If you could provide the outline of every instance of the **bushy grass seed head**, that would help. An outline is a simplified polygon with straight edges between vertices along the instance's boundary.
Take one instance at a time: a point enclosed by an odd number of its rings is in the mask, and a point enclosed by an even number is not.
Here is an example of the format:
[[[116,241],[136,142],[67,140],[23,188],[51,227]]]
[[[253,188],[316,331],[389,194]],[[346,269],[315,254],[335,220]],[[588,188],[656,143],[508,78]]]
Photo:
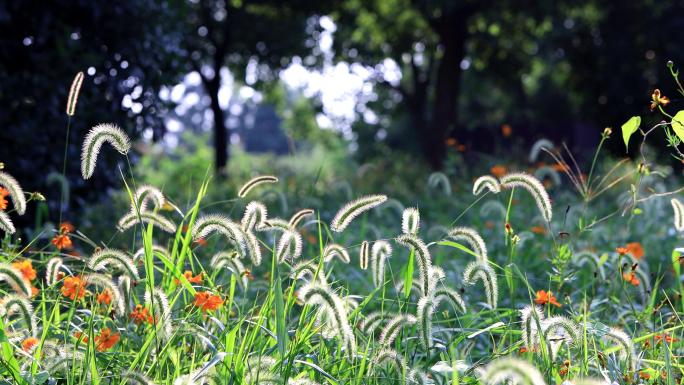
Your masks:
[[[515,384],[538,385],[546,385],[542,374],[533,366],[524,360],[506,357],[497,359],[488,364],[484,371],[481,381],[487,385],[493,385],[509,381]]]
[[[554,144],[550,140],[542,138],[536,141],[531,148],[528,159],[530,163],[535,163],[539,155],[543,148],[550,150],[554,149]]]
[[[365,271],[368,267],[368,265],[370,257],[370,249],[369,242],[364,240],[361,245],[360,247],[359,254],[359,258],[360,268]]]
[[[629,365],[629,369],[631,370],[635,368],[636,359],[637,359],[635,350],[634,345],[631,338],[622,330],[618,328],[610,328],[608,332],[604,335],[604,339],[609,340],[617,344],[621,348],[619,351],[620,358],[627,361]]]
[[[171,319],[171,310],[168,298],[162,289],[156,287],[151,290],[148,289],[145,293],[144,300],[145,304],[151,308],[157,327],[157,334],[162,340],[167,341],[170,339],[173,334],[173,327]]]
[[[335,256],[341,261],[346,264],[350,264],[350,258],[349,254],[343,246],[333,243],[331,243],[326,245],[323,251],[323,261],[326,263],[330,262]]]
[[[371,251],[371,266],[374,286],[378,287],[383,285],[385,281],[385,268],[386,260],[391,256],[392,250],[391,244],[385,240],[374,241]]]
[[[113,282],[111,278],[105,275],[96,273],[94,274],[86,274],[83,278],[87,285],[93,285],[109,291],[112,297],[112,305],[115,312],[120,316],[124,316],[126,311],[124,300],[119,291],[117,285]]]
[[[121,377],[126,380],[128,384],[135,385],[157,385],[151,379],[142,373],[135,371],[129,370],[122,373]]]
[[[87,135],[83,143],[81,159],[81,171],[83,179],[89,179],[94,172],[98,156],[103,143],[107,142],[115,148],[115,150],[123,155],[127,154],[131,147],[130,140],[124,131],[114,124],[108,123],[95,125]]]
[[[151,223],[156,227],[165,232],[172,234],[176,232],[177,226],[175,223],[163,216],[157,213],[148,211],[142,211],[140,212],[129,212],[122,217],[118,222],[117,227],[120,232],[123,232],[138,224],[149,224]]]
[[[502,187],[506,188],[521,187],[530,193],[534,199],[536,204],[545,220],[550,223],[552,216],[552,206],[550,198],[544,187],[540,181],[534,177],[524,173],[512,173],[503,176],[500,181]]]
[[[455,227],[448,231],[447,237],[455,241],[459,241],[463,240],[467,242],[471,249],[479,256],[479,260],[485,262],[488,260],[488,255],[486,245],[483,239],[476,230],[468,227]]]
[[[403,376],[407,369],[407,364],[405,359],[394,349],[384,348],[379,351],[374,355],[372,364],[371,365],[371,371],[375,371],[377,367],[386,363],[389,363],[393,369],[399,376]]]
[[[366,211],[378,206],[387,200],[387,196],[383,195],[370,195],[352,201],[344,205],[337,213],[333,219],[330,227],[333,232],[341,232],[359,215]]]
[[[431,189],[441,188],[445,196],[451,196],[451,186],[450,182],[448,178],[445,173],[439,172],[434,172],[428,176],[427,186]]]
[[[106,248],[99,250],[92,254],[91,258],[88,261],[88,267],[95,271],[101,271],[112,265],[122,270],[133,279],[138,280],[140,279],[139,273],[134,261],[124,252],[119,250]]]
[[[236,252],[232,251],[228,252],[220,252],[213,255],[210,262],[212,269],[218,270],[225,268],[235,275],[242,287],[247,287],[248,283],[247,270],[239,259]]]
[[[8,263],[0,262],[0,281],[4,281],[8,283],[10,287],[14,290],[16,294],[22,295],[27,297],[31,297],[32,291],[31,284],[26,280],[24,278],[20,270],[17,269]]]
[[[391,345],[398,336],[404,326],[409,326],[413,325],[417,322],[417,318],[410,314],[399,314],[388,321],[383,328],[380,335],[378,340],[380,345],[385,347]]]
[[[216,232],[226,237],[235,247],[241,257],[245,257],[247,252],[246,247],[246,240],[244,239],[243,232],[240,226],[225,216],[218,214],[207,214],[202,216],[196,221],[192,230],[193,240],[197,240],[201,238],[205,238],[212,233]]]
[[[487,302],[491,308],[496,308],[498,299],[498,284],[495,272],[487,262],[475,261],[468,264],[464,272],[464,277],[463,281],[465,285],[470,286],[475,284],[478,280],[482,281],[485,291]]]
[[[402,232],[405,234],[410,234],[417,235],[419,231],[420,225],[420,214],[417,208],[411,207],[405,209],[402,214]]]
[[[520,310],[521,315],[522,333],[524,347],[530,350],[534,349],[535,347],[539,345],[538,336],[538,332],[542,326],[542,323],[545,318],[543,312],[538,306],[529,305]]]
[[[165,204],[166,200],[160,189],[151,185],[142,185],[137,188],[133,196],[133,201],[131,207],[131,212],[134,213],[147,211],[149,203],[152,203],[155,208],[159,209]]]
[[[77,73],[73,80],[69,91],[67,103],[66,112],[68,116],[74,116],[78,98],[84,77],[84,73],[82,71]]]
[[[0,316],[6,319],[15,314],[19,314],[24,323],[25,326],[28,330],[30,336],[36,337],[38,334],[38,327],[34,313],[34,310],[28,298],[24,296],[15,294],[8,294],[0,300]]]
[[[63,265],[63,260],[58,257],[52,257],[48,262],[46,266],[46,282],[48,285],[52,285],[56,283],[59,279],[58,278],[58,274],[60,270]]]
[[[261,230],[266,227],[267,215],[267,210],[266,206],[262,203],[257,201],[252,201],[246,206],[244,214],[241,223],[242,227],[244,231],[250,231],[256,229],[257,231]]]
[[[303,247],[303,241],[301,235],[297,231],[289,229],[283,232],[277,245],[276,252],[277,260],[282,263],[287,260],[292,260],[301,256]]]
[[[15,227],[9,216],[6,212],[2,211],[0,211],[0,229],[8,234],[14,234],[16,231]]]
[[[440,287],[436,288],[433,295],[436,303],[438,304],[444,301],[450,304],[454,309],[465,313],[467,309],[465,302],[457,291],[447,287]]]
[[[491,192],[495,194],[501,192],[501,187],[497,179],[490,175],[483,175],[476,179],[473,185],[473,195],[479,195],[486,189]]]
[[[306,217],[310,216],[314,214],[314,210],[310,209],[303,209],[294,214],[291,218],[288,223],[291,228],[296,228],[300,221]]]
[[[676,198],[671,198],[671,204],[673,209],[674,215],[674,226],[676,230],[680,232],[684,230],[684,204],[680,203],[682,202]]]
[[[18,215],[24,215],[26,210],[26,198],[24,192],[22,188],[16,179],[6,172],[0,171],[0,187],[4,188],[8,191],[14,207]]]
[[[430,292],[432,279],[431,274],[431,268],[432,264],[431,260],[431,256],[427,246],[421,239],[416,236],[408,234],[403,234],[396,238],[396,242],[407,247],[413,248],[418,265],[422,288],[422,294],[425,295]]]
[[[242,186],[238,192],[238,197],[243,198],[253,189],[258,186],[263,184],[274,183],[278,183],[278,178],[274,176],[266,175],[264,176],[259,176],[252,179],[247,182]]]

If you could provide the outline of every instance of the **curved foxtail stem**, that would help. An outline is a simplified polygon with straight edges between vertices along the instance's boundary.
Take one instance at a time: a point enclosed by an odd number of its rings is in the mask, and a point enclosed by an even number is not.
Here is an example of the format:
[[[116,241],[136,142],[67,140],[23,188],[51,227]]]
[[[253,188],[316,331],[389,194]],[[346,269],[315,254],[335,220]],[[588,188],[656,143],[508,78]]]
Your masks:
[[[242,186],[238,192],[238,197],[243,198],[253,189],[258,186],[262,184],[271,183],[278,183],[278,178],[274,176],[266,175],[264,176],[259,176],[252,179],[247,182]]]
[[[396,238],[396,242],[407,247],[413,248],[415,255],[415,259],[418,263],[422,294],[425,295],[430,292],[432,280],[431,273],[431,267],[432,265],[431,256],[427,246],[421,239],[416,236],[407,234],[403,234]]]
[[[123,155],[127,154],[131,146],[129,138],[123,130],[114,124],[108,123],[95,125],[88,133],[83,143],[81,158],[81,171],[83,179],[89,179],[93,174],[95,169],[98,156],[102,145],[106,142],[113,146],[115,150]]]
[[[409,207],[404,210],[402,214],[402,233],[407,234],[417,235],[419,231],[420,225],[420,214],[417,208]]]
[[[497,308],[498,292],[498,286],[496,274],[489,264],[486,262],[475,261],[468,264],[464,272],[464,276],[463,280],[464,284],[470,286],[475,284],[478,280],[482,281],[485,291],[487,302],[491,308]]]
[[[356,217],[364,212],[380,205],[387,200],[387,196],[383,195],[371,195],[357,199],[346,204],[339,210],[333,219],[330,226],[331,230],[335,232],[342,232]]]
[[[66,112],[68,116],[74,116],[78,99],[78,98],[84,77],[84,73],[81,71],[76,74],[73,80],[69,91],[67,103]]]
[[[468,227],[456,227],[449,230],[447,237],[455,241],[459,241],[462,240],[466,241],[473,251],[479,256],[478,260],[485,262],[488,260],[488,254],[487,250],[486,245],[483,239],[476,230]]]
[[[373,282],[376,287],[383,286],[385,279],[385,268],[386,260],[392,255],[392,248],[390,243],[384,240],[374,241],[371,251],[371,259],[370,263],[372,272]]]
[[[534,199],[536,204],[542,215],[547,222],[550,222],[552,218],[552,204],[549,196],[541,182],[533,176],[523,173],[512,173],[503,176],[500,181],[502,187],[507,188],[519,187],[524,189],[530,193]]]
[[[501,192],[501,187],[499,181],[491,175],[483,175],[476,179],[473,185],[473,195],[479,195],[486,189],[491,192],[495,194]]]

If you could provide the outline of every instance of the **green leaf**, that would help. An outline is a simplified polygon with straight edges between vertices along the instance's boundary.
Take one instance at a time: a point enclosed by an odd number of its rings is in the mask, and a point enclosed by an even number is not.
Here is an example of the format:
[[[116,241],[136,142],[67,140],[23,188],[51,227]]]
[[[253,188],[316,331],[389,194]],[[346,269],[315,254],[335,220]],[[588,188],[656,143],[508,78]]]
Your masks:
[[[638,116],[633,116],[625,123],[621,126],[623,138],[627,151],[628,147],[629,140],[633,133],[636,132],[639,127],[642,119]]]
[[[681,110],[675,114],[672,120],[671,125],[672,129],[682,142],[684,142],[684,110]]]
[[[413,282],[414,266],[414,260],[415,256],[414,255],[415,252],[412,248],[408,260],[406,267],[404,281],[404,297],[409,298],[411,291]]]

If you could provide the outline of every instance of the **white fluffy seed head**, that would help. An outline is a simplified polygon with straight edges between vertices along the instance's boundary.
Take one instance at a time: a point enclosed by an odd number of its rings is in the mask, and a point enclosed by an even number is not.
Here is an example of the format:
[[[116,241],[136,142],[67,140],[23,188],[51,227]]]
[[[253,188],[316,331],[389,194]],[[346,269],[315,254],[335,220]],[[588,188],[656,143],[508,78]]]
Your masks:
[[[359,258],[360,268],[365,271],[368,267],[369,260],[370,256],[370,250],[369,242],[367,241],[363,241],[360,247],[359,254]]]
[[[7,263],[1,262],[0,265],[0,281],[6,281],[10,286],[17,294],[22,295],[26,297],[30,297],[32,293],[32,289],[30,283],[22,277],[23,275],[20,270]]]
[[[242,287],[247,287],[248,281],[247,273],[248,271],[239,259],[236,252],[233,251],[229,252],[220,252],[213,255],[210,262],[210,266],[215,270],[219,270],[225,268],[235,275]]]
[[[123,373],[122,373],[121,377],[126,380],[129,384],[134,385],[157,385],[152,380],[142,373],[135,371],[129,370]]]
[[[553,316],[542,321],[542,329],[545,340],[548,346],[551,346],[554,341],[562,341],[573,345],[580,337],[579,326],[574,321],[562,316]],[[562,335],[557,334],[560,331]]]
[[[88,274],[83,278],[87,285],[94,285],[103,289],[108,290],[112,297],[112,303],[114,311],[120,316],[125,315],[126,307],[122,296],[117,286],[110,277],[100,274]]]
[[[604,338],[612,341],[620,346],[620,358],[627,360],[630,369],[633,369],[637,358],[632,340],[623,330],[616,328],[610,328],[610,330],[605,334]]]
[[[371,266],[374,286],[378,287],[383,285],[385,280],[385,265],[387,258],[391,257],[392,249],[391,245],[388,241],[380,240],[373,243],[371,250]]]
[[[271,183],[278,183],[278,178],[274,176],[266,175],[264,176],[259,176],[254,178],[250,180],[242,186],[238,192],[238,197],[243,198],[253,189],[258,186],[262,184]]]
[[[108,249],[102,249],[95,252],[88,261],[88,267],[95,271],[101,271],[110,266],[113,266],[124,271],[132,278],[136,280],[140,280],[138,270],[132,258],[131,258],[124,252],[119,250],[106,248]]]
[[[10,294],[3,297],[0,301],[0,316],[7,318],[15,314],[19,314],[29,332],[29,335],[36,337],[38,333],[38,328],[33,308],[28,298],[22,295]]]
[[[397,338],[403,327],[413,325],[417,322],[417,318],[410,314],[399,314],[388,321],[382,330],[379,338],[379,342],[381,346],[387,346],[391,345],[393,341]]]
[[[433,189],[437,188],[441,186],[442,190],[445,195],[450,196],[451,194],[451,185],[448,178],[445,173],[439,172],[434,172],[428,177],[428,181],[427,183],[429,188]]]
[[[671,204],[673,208],[674,214],[674,226],[677,231],[684,231],[684,204],[676,198],[671,198]]]
[[[253,201],[246,205],[244,214],[241,223],[243,230],[248,231],[255,230],[259,231],[266,227],[267,215],[267,210],[266,206],[262,203],[257,201]]]
[[[74,116],[78,98],[84,77],[84,73],[82,71],[77,73],[73,80],[69,91],[66,109],[67,116]]]
[[[281,236],[276,249],[276,256],[278,261],[282,263],[287,260],[292,260],[301,256],[303,247],[303,241],[300,233],[294,230],[285,230]]]
[[[146,211],[148,208],[148,204],[151,202],[155,208],[159,209],[165,204],[166,200],[161,190],[156,187],[149,185],[143,185],[137,188],[133,196],[133,201],[131,205],[131,212],[133,213]]]
[[[228,218],[220,214],[207,214],[200,217],[195,223],[192,230],[193,240],[197,240],[201,238],[206,238],[210,233],[217,232],[226,237],[237,249],[241,257],[245,256],[247,252],[246,240],[244,238],[244,233],[239,225]]]
[[[346,204],[339,210],[333,219],[330,226],[331,230],[335,232],[341,232],[360,214],[373,208],[378,206],[387,200],[387,196],[383,195],[370,195],[357,199]]]
[[[55,284],[58,280],[58,274],[60,270],[63,265],[63,260],[58,257],[52,257],[48,262],[46,266],[46,282],[49,286]]]
[[[8,192],[14,206],[14,208],[19,215],[24,215],[26,210],[26,200],[24,192],[17,180],[9,174],[0,170],[0,187],[5,188]]]
[[[384,348],[374,354],[373,361],[371,365],[371,369],[372,371],[376,370],[376,367],[384,364],[389,363],[398,375],[402,376],[407,369],[407,365],[405,360],[395,349]]]
[[[529,305],[520,310],[521,315],[522,333],[524,347],[531,350],[539,345],[538,335],[538,331],[541,327],[544,319],[544,315],[542,311],[538,306]]]
[[[483,175],[476,179],[473,185],[473,194],[478,195],[482,193],[486,189],[495,194],[501,192],[501,187],[497,179],[490,175]]]
[[[550,222],[552,218],[552,206],[550,198],[544,187],[540,181],[534,177],[524,173],[511,173],[502,177],[500,182],[502,187],[506,188],[521,187],[530,193],[534,199],[542,215],[547,222]]]
[[[426,295],[419,300],[417,306],[417,321],[420,334],[420,340],[424,348],[429,350],[432,346],[432,318],[435,311],[435,301],[432,295]]]
[[[414,249],[416,260],[418,264],[421,284],[422,294],[425,295],[430,292],[432,280],[431,271],[432,262],[430,253],[426,244],[419,238],[413,235],[407,234],[403,234],[396,238],[396,242],[402,245]]]
[[[303,209],[294,214],[291,218],[288,223],[291,228],[296,228],[297,226],[301,221],[303,219],[308,216],[310,216],[314,214],[314,210],[310,209]]]
[[[409,207],[404,210],[402,214],[402,232],[405,234],[411,234],[415,235],[419,232],[420,224],[420,214],[417,208]]]
[[[528,159],[530,163],[534,163],[537,159],[539,154],[543,148],[550,150],[554,148],[553,144],[550,140],[546,139],[540,139],[535,142],[531,148],[529,155],[529,159]]]
[[[171,320],[171,310],[168,298],[164,292],[159,288],[156,287],[151,290],[153,291],[147,290],[144,297],[144,302],[152,311],[157,324],[157,331],[158,335],[162,340],[166,341],[171,338],[173,332],[173,328]]]
[[[88,133],[83,143],[81,159],[81,170],[83,179],[89,179],[94,172],[99,152],[103,143],[108,142],[122,155],[126,155],[130,149],[130,139],[123,130],[114,124],[108,123],[95,125]]]
[[[343,246],[333,243],[331,243],[326,245],[323,251],[323,261],[326,263],[330,262],[335,256],[341,261],[346,264],[350,263],[350,258],[349,254]]]
[[[464,272],[464,276],[463,280],[464,284],[470,286],[475,284],[478,280],[482,280],[485,291],[487,302],[491,308],[496,308],[498,299],[498,284],[496,274],[489,264],[486,262],[475,261],[468,264]]]
[[[515,384],[540,385],[546,385],[542,374],[533,366],[527,362],[516,358],[500,358],[491,362],[485,369],[481,379],[482,382],[487,385],[493,385],[509,381]]]
[[[0,230],[1,230],[9,234],[13,234],[17,231],[16,230],[9,216],[6,212],[2,211],[0,211]]]
[[[488,255],[486,245],[483,239],[476,230],[468,227],[455,227],[448,231],[447,237],[455,241],[463,240],[467,242],[471,249],[479,256],[478,260],[486,262],[488,259]]]
[[[176,232],[177,226],[175,223],[163,216],[157,213],[149,211],[143,211],[139,212],[129,212],[122,217],[118,222],[117,227],[120,232],[123,232],[138,224],[152,224],[156,227],[165,232],[172,234]]]

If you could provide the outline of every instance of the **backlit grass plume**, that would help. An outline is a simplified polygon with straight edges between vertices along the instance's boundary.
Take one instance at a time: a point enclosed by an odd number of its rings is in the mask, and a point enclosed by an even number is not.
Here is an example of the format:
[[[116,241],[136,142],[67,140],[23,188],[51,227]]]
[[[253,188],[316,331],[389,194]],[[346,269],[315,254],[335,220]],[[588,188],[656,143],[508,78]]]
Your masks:
[[[530,193],[534,199],[536,204],[545,220],[550,223],[552,216],[552,206],[550,198],[544,187],[540,181],[534,177],[524,173],[512,173],[503,176],[500,181],[503,188],[510,188],[519,187],[524,189]]]
[[[31,284],[26,280],[24,278],[21,271],[17,269],[8,263],[0,262],[0,281],[4,281],[14,290],[16,294],[22,295],[28,297],[30,297],[32,293]]]
[[[616,328],[610,328],[608,332],[604,335],[604,339],[605,339],[617,344],[620,348],[619,353],[620,358],[627,361],[629,365],[630,370],[635,368],[636,362],[636,355],[634,347],[632,340],[623,330]]]
[[[383,195],[370,195],[357,199],[346,204],[339,210],[333,219],[330,226],[331,230],[335,232],[341,232],[359,215],[366,211],[378,206],[387,200],[387,196]]]
[[[212,269],[218,270],[225,268],[234,274],[243,287],[247,287],[248,283],[247,273],[248,271],[239,259],[236,252],[232,251],[230,252],[220,252],[213,255],[210,262]]]
[[[674,226],[677,231],[684,231],[684,204],[676,198],[672,198],[671,203],[674,213]]]
[[[348,319],[346,308],[344,302],[339,296],[332,292],[329,287],[314,283],[309,283],[301,288],[299,292],[299,297],[307,304],[322,306],[331,316],[327,318],[334,324],[328,326],[337,332],[342,344],[347,350],[347,356],[351,359],[356,353],[356,343],[354,334]]]
[[[122,373],[121,378],[129,384],[134,385],[157,385],[151,379],[142,373],[135,371],[128,370]]]
[[[549,150],[554,149],[554,144],[550,140],[542,138],[536,141],[531,148],[528,158],[529,162],[532,163],[536,162],[540,152],[545,148]]]
[[[415,259],[418,263],[422,294],[425,295],[430,292],[432,279],[431,274],[431,267],[432,265],[431,256],[427,246],[421,239],[416,236],[407,234],[403,234],[396,238],[396,242],[402,245],[413,249],[415,253]]]
[[[9,234],[14,234],[16,231],[15,227],[9,216],[6,212],[0,210],[0,230],[1,230]]]
[[[296,230],[289,229],[284,231],[278,242],[276,250],[277,261],[282,262],[295,259],[302,255],[303,241],[301,235]]]
[[[542,321],[542,332],[545,343],[549,350],[550,356],[553,360],[556,355],[556,347],[565,342],[570,345],[579,340],[580,336],[579,326],[574,321],[562,316],[553,316]],[[562,330],[562,335],[557,333]]]
[[[386,319],[393,317],[397,315],[387,312],[375,311],[365,315],[364,319],[358,324],[358,328],[365,334],[370,334],[374,332]]]
[[[81,169],[82,177],[87,180],[91,177],[95,169],[98,156],[103,143],[107,142],[115,148],[115,150],[125,156],[131,148],[130,140],[123,130],[114,124],[108,123],[95,125],[88,133],[83,143],[81,158]]]
[[[77,73],[73,80],[69,91],[67,103],[66,112],[68,116],[74,116],[78,98],[84,77],[84,73],[82,71]]]
[[[220,214],[208,214],[202,216],[196,221],[192,230],[193,238],[195,241],[201,238],[205,238],[212,233],[216,232],[224,236],[235,246],[239,253],[240,257],[246,257],[246,240],[244,239],[243,232],[240,226],[228,218]]]
[[[243,231],[261,230],[266,227],[267,215],[267,210],[266,206],[262,203],[257,201],[252,201],[246,206],[244,214],[241,223]]]
[[[112,298],[112,305],[115,312],[120,316],[125,315],[126,307],[122,296],[121,296],[117,286],[110,277],[100,274],[86,274],[83,279],[89,285],[93,285],[108,291]]]
[[[177,226],[175,223],[163,216],[157,213],[149,211],[143,211],[139,212],[129,212],[122,217],[118,222],[117,227],[120,232],[123,232],[138,224],[152,224],[156,227],[165,232],[172,234],[176,232]]]
[[[515,384],[536,385],[546,385],[543,377],[539,370],[527,362],[520,359],[506,357],[497,359],[491,362],[486,366],[483,374],[480,379],[484,384],[493,385],[508,382]]]
[[[156,322],[157,329],[157,334],[162,340],[167,341],[173,334],[173,328],[171,320],[171,310],[168,298],[164,292],[159,288],[156,287],[151,290],[147,290],[145,293],[144,300],[145,304],[152,309],[153,316]]]
[[[296,228],[300,221],[306,217],[314,214],[314,210],[310,209],[303,209],[294,214],[289,221],[289,226],[292,228]]]
[[[59,272],[63,265],[63,260],[58,257],[52,257],[48,262],[46,266],[46,271],[45,276],[47,285],[52,285],[56,283],[59,279]]]
[[[495,272],[487,262],[475,261],[468,264],[464,272],[463,284],[470,286],[474,285],[478,280],[482,281],[485,291],[487,302],[491,308],[497,308],[498,292],[498,287],[497,278]]]
[[[253,189],[258,186],[262,184],[271,183],[278,183],[278,178],[274,176],[265,175],[267,176],[259,176],[252,179],[247,182],[242,186],[238,192],[238,197],[243,198]]]
[[[14,210],[15,208],[17,214],[24,215],[26,210],[26,200],[24,192],[17,180],[9,174],[0,170],[0,187],[5,188],[8,192],[13,204]]]
[[[495,194],[501,192],[501,187],[499,181],[491,175],[483,175],[476,179],[473,185],[473,195],[479,195],[486,189],[491,192]]]
[[[465,313],[466,309],[465,303],[459,294],[454,290],[447,288],[439,288],[428,295],[424,296],[418,301],[417,308],[417,322],[419,329],[422,344],[425,349],[429,349],[433,346],[432,331],[432,318],[442,301],[447,301],[456,309]]]
[[[387,348],[381,350],[374,355],[373,361],[370,368],[373,373],[377,369],[375,368],[384,364],[389,364],[397,375],[402,376],[407,371],[407,367],[406,360],[395,350]]]
[[[0,315],[5,321],[5,325],[7,320],[15,314],[18,314],[23,322],[25,328],[29,331],[28,335],[35,337],[38,335],[38,327],[32,306],[28,298],[22,295],[10,294],[3,297],[0,301]]]
[[[290,278],[297,280],[303,279],[307,282],[314,282],[318,277],[318,283],[321,285],[327,285],[326,278],[323,271],[318,271],[318,264],[317,264],[310,260],[301,261],[293,265],[290,270]]]
[[[460,311],[464,314],[467,310],[465,302],[457,291],[447,287],[439,287],[434,290],[433,295],[438,306],[441,302],[445,301],[449,304],[456,310]]]
[[[370,249],[369,242],[367,241],[363,241],[360,247],[359,254],[359,260],[360,268],[365,271],[368,267],[368,265],[370,257]]]
[[[405,209],[402,214],[402,232],[405,234],[410,234],[417,235],[419,230],[420,224],[420,214],[417,208],[410,207]]]
[[[139,273],[132,258],[128,256],[125,252],[119,250],[106,248],[97,251],[92,255],[88,261],[88,267],[95,271],[101,271],[111,266],[115,267],[126,272],[127,275],[136,280],[140,279]]]
[[[468,227],[455,227],[448,231],[447,237],[455,241],[466,241],[472,250],[479,256],[478,260],[485,262],[488,260],[488,254],[487,250],[486,245],[483,239],[476,230]]]
[[[379,342],[381,346],[387,346],[391,345],[393,341],[397,338],[403,327],[408,326],[414,325],[417,321],[416,317],[410,314],[399,314],[388,321],[383,328],[379,337]]]
[[[429,188],[433,189],[437,188],[441,186],[442,190],[445,195],[450,196],[451,194],[451,186],[450,182],[448,178],[445,173],[439,172],[434,172],[429,175],[427,183]]]
[[[133,199],[131,210],[134,213],[138,211],[143,212],[148,209],[147,205],[151,202],[155,208],[159,209],[163,206],[166,200],[161,190],[156,187],[149,185],[142,185],[137,188],[134,194]]]
[[[390,243],[384,240],[374,241],[371,250],[371,258],[370,263],[372,272],[373,282],[376,287],[382,286],[385,281],[385,270],[386,260],[392,255],[392,248]]]
[[[350,263],[350,258],[349,254],[343,246],[333,243],[331,243],[326,245],[322,253],[323,257],[323,261],[326,263],[330,262],[335,256],[341,261],[346,264]]]
[[[542,327],[542,321],[544,320],[544,316],[543,312],[538,306],[528,305],[521,310],[521,321],[522,335],[524,347],[530,350],[534,350],[539,344],[538,339],[539,331]]]

